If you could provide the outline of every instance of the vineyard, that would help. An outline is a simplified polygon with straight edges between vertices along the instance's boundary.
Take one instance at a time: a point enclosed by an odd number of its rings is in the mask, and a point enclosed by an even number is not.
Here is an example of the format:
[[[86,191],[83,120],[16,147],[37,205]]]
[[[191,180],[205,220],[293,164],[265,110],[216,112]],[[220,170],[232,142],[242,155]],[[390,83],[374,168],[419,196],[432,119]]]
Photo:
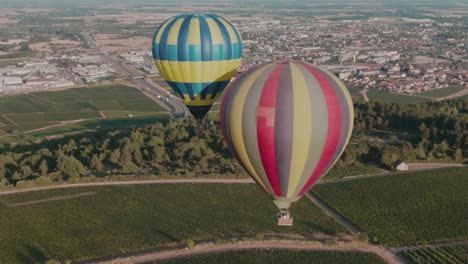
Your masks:
[[[303,199],[292,208],[296,223],[293,228],[277,227],[275,214],[277,210],[269,198],[260,188],[253,184],[147,184],[135,185],[59,189],[0,196],[0,263],[42,263],[48,259],[84,259],[154,248],[172,242],[182,242],[189,238],[195,240],[223,238],[240,235],[246,235],[254,237],[258,234],[279,233],[307,234],[319,232],[333,234],[346,230],[326,214],[308,199]]]
[[[405,251],[404,256],[412,263],[432,263],[461,264],[468,263],[468,245],[455,245],[457,246],[437,247],[432,247],[411,251]]]
[[[468,200],[468,167],[463,167],[420,172],[395,174],[391,176],[371,178],[338,183],[317,185],[311,190],[323,200],[334,208],[350,221],[368,233],[373,240],[386,245],[396,246],[403,245],[468,239],[468,209],[466,201]]]
[[[138,90],[131,87],[120,85],[109,85],[107,86],[98,86],[90,88],[77,88],[60,91],[34,92],[35,93],[16,95],[9,95],[0,97],[0,129],[7,132],[15,134],[40,128],[45,128],[52,125],[57,127],[44,131],[50,134],[65,132],[70,129],[66,126],[58,126],[61,122],[85,120],[89,124],[93,124],[92,130],[99,126],[100,121],[114,120],[115,118],[126,119],[129,121],[123,123],[130,123],[136,125],[149,123],[143,119],[154,119],[154,117],[159,117],[159,119],[167,119],[167,111]],[[74,124],[74,130],[80,130],[89,129],[89,126],[85,125],[81,126]],[[137,115],[141,118],[135,120]],[[113,122],[116,125],[120,122]],[[40,135],[32,134],[34,136]]]
[[[227,264],[236,264],[240,263],[245,264],[282,264],[287,263],[302,264],[325,263],[334,263],[361,264],[370,263],[374,264],[385,263],[380,257],[370,253],[344,252],[322,251],[285,250],[270,250],[260,249],[258,250],[244,250],[200,255],[188,257],[184,257],[162,261],[154,262],[160,264],[216,264],[220,263]]]

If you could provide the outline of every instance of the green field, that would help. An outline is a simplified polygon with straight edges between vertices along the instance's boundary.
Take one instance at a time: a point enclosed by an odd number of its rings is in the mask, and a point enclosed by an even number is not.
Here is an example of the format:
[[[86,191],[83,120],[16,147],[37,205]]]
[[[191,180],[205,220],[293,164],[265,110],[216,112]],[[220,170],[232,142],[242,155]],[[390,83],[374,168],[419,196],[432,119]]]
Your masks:
[[[216,264],[220,263],[225,264],[236,264],[240,263],[245,264],[283,264],[287,263],[302,264],[325,263],[334,263],[363,264],[367,263],[371,264],[386,263],[383,259],[373,254],[369,253],[343,252],[321,251],[286,250],[273,250],[260,249],[256,250],[243,250],[200,255],[188,257],[184,257],[156,262],[153,263],[164,264]]]
[[[379,101],[389,103],[390,103],[413,104],[425,102],[429,100],[429,99],[424,98],[415,96],[399,94],[391,93],[383,91],[372,89],[367,92],[370,101]]]
[[[107,129],[125,127],[132,127],[145,125],[149,125],[153,124],[157,122],[164,122],[169,118],[169,114],[159,113],[159,114],[139,116],[135,117],[116,117],[104,119],[90,120],[58,127],[51,128],[44,130],[38,131],[28,134],[39,138],[50,136],[58,134],[63,134],[76,133],[82,131],[88,130],[103,129]]]
[[[411,251],[409,250],[404,252],[404,256],[412,263],[432,263],[463,264],[468,263],[468,245],[455,245],[457,246],[436,247],[432,247]]]
[[[445,97],[451,95],[460,91],[466,88],[467,87],[459,86],[453,86],[449,87],[440,89],[432,90],[420,93],[418,95],[427,97],[436,98]]]
[[[57,124],[62,121],[83,120],[87,120],[93,124],[99,125],[101,121],[105,123],[114,121],[113,126],[119,123],[125,124],[121,119],[131,114],[135,117],[140,116],[144,116],[152,120],[156,117],[162,118],[166,111],[159,105],[135,88],[119,85],[113,85],[111,86],[100,86],[92,88],[78,88],[61,91],[43,92],[38,92],[20,95],[12,95],[0,97],[0,129],[7,131],[11,131],[16,130],[21,132]],[[90,127],[86,124],[74,124],[74,125],[51,129],[55,133],[66,132],[70,130],[88,129]],[[100,111],[104,112],[108,119],[103,119]],[[129,120],[128,123],[140,123]],[[121,118],[115,121],[114,118]]]
[[[468,201],[468,167],[463,167],[392,175],[337,183],[316,185],[312,190],[323,200],[334,208],[350,221],[369,233],[370,237],[375,239],[380,243],[393,246],[468,239],[468,205],[466,201]]]
[[[292,209],[295,218],[294,228],[276,226],[276,209],[269,197],[258,187],[252,184],[147,184],[139,185],[94,187],[48,190],[0,196],[0,229],[2,233],[0,241],[0,263],[21,263],[42,262],[47,259],[80,259],[153,248],[172,242],[183,241],[190,238],[195,240],[224,238],[239,235],[255,235],[261,233],[296,233],[305,234],[317,232],[332,234],[346,230],[342,227],[307,198],[301,199]],[[47,201],[43,200],[55,197],[63,200]],[[80,197],[69,197],[74,195],[84,195]],[[32,201],[40,202],[27,205]]]

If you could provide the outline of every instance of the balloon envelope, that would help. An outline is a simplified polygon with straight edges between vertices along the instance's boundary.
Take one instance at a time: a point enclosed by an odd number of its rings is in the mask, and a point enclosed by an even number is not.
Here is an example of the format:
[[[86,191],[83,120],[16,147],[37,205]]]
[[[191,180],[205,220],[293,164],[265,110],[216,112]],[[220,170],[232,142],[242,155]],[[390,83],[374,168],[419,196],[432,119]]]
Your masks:
[[[221,108],[221,125],[225,141],[239,162],[255,181],[271,196],[279,209],[288,209],[291,203],[299,199],[321,177],[330,169],[343,152],[351,135],[354,115],[352,101],[348,91],[338,78],[331,73],[320,68],[306,63],[290,61],[270,63],[258,66],[238,76],[229,86],[224,96]]]
[[[210,14],[183,14],[171,18],[162,23],[156,31],[153,38],[152,47],[153,59],[162,77],[187,106],[196,119],[201,119],[206,114],[234,75],[237,73],[237,69],[240,65],[243,51],[243,47],[240,35],[234,26],[227,20],[219,16]]]

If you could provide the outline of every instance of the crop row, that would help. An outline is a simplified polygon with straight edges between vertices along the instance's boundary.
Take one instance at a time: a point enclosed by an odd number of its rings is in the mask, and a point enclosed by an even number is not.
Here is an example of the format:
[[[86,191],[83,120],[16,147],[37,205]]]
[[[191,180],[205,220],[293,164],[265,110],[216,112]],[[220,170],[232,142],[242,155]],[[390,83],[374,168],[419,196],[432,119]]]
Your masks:
[[[468,167],[460,167],[447,169],[409,173],[403,173],[389,176],[369,178],[330,184],[323,184],[315,186],[312,191],[328,204],[334,208],[343,216],[369,234],[374,241],[393,246],[429,243],[468,239],[468,209],[466,201],[468,200]]]
[[[44,202],[15,207],[8,207],[0,201],[0,229],[5,230],[0,237],[0,263],[26,263],[37,262],[42,263],[44,259],[86,259],[154,248],[173,242],[184,241],[189,238],[200,240],[206,239],[214,241],[219,238],[241,235],[254,236],[259,233],[283,233],[306,234],[320,232],[332,234],[345,231],[339,224],[325,214],[308,199],[303,199],[294,206],[293,211],[296,223],[294,227],[285,229],[276,225],[276,209],[268,196],[254,184],[147,184],[149,185],[115,186],[62,189],[24,193],[0,197],[7,204],[47,199],[51,197],[64,197],[92,191],[95,195],[76,198]]]
[[[457,246],[437,247],[432,247],[411,251],[410,250],[403,252],[406,258],[413,263],[438,263],[457,264],[461,264],[468,263],[468,245],[455,245]]]
[[[159,264],[213,264],[217,263],[230,264],[245,263],[268,264],[274,264],[293,263],[297,264],[322,263],[347,263],[351,264],[356,263],[377,263],[385,263],[382,259],[377,256],[370,253],[344,252],[320,251],[286,250],[269,250],[264,249],[260,250],[245,250],[224,252],[177,258],[163,261],[158,261]]]

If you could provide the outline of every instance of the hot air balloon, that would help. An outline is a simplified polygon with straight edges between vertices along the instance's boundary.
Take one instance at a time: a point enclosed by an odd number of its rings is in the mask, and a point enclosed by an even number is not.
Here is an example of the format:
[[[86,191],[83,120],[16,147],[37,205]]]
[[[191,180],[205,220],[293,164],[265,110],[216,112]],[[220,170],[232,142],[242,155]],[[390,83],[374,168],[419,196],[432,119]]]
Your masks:
[[[156,31],[153,38],[152,47],[153,59],[162,77],[183,101],[197,121],[201,120],[209,110],[232,78],[236,74],[241,62],[243,47],[240,35],[234,26],[227,20],[217,15],[209,14],[182,14],[171,18],[162,23]]]
[[[228,87],[223,99],[221,109],[221,126],[225,141],[238,161],[262,189],[269,194],[280,211],[278,215],[278,225],[292,225],[292,218],[289,213],[290,204],[297,200],[328,172],[343,152],[351,136],[353,125],[353,107],[350,95],[343,83],[330,72],[307,63],[290,61],[283,61],[264,64],[251,69],[237,77]]]

